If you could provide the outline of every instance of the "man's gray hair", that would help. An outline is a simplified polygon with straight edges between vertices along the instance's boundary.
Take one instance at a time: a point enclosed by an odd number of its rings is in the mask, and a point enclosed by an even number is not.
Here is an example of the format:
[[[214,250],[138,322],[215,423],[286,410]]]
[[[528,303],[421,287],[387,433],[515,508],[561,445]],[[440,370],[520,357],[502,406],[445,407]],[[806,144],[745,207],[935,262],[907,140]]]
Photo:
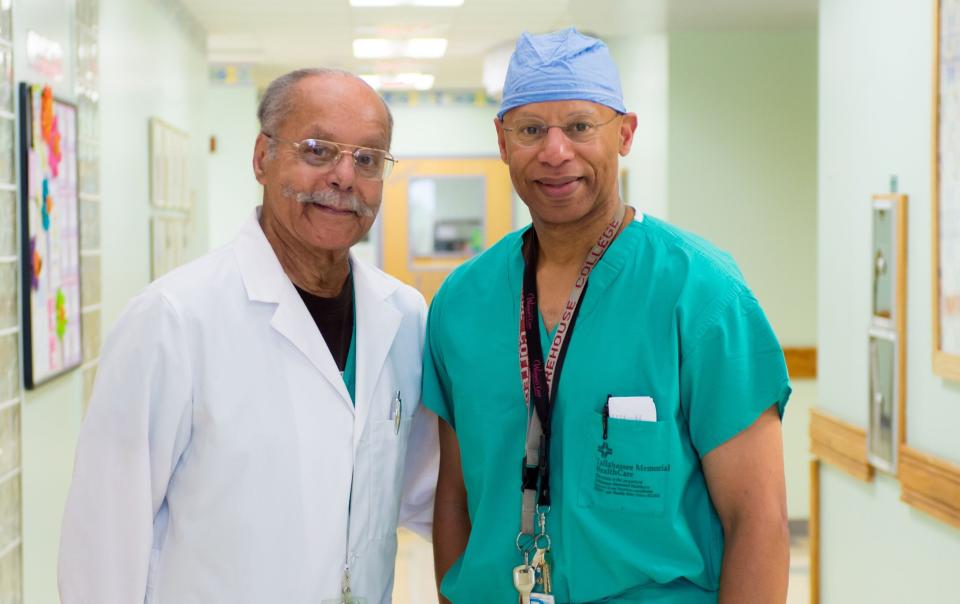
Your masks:
[[[306,68],[293,71],[278,77],[269,84],[262,97],[258,109],[258,118],[260,122],[262,132],[271,135],[276,135],[283,121],[292,110],[295,100],[293,93],[297,83],[308,77],[322,77],[334,75],[353,78],[369,86],[366,82],[354,74],[344,70],[329,68]],[[383,104],[387,117],[387,149],[389,150],[392,137],[393,119],[389,107],[383,97],[377,94]],[[270,140],[271,155],[276,142]],[[371,91],[377,92],[371,87]]]

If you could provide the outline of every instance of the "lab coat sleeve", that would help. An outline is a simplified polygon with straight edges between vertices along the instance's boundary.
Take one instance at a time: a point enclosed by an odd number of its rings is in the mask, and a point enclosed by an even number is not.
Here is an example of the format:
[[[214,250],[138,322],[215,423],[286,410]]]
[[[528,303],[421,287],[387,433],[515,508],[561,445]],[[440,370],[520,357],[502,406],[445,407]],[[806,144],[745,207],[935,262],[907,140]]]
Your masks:
[[[439,333],[443,324],[442,317],[444,288],[442,285],[432,301],[429,313],[429,317],[426,321],[426,331],[423,358],[422,393],[422,403],[441,419],[456,430],[455,412],[450,389],[450,380],[444,364],[442,341]]]
[[[62,604],[127,604],[145,601],[152,549],[165,536],[155,533],[155,520],[164,502],[168,482],[189,440],[191,423],[191,373],[183,320],[168,300],[154,288],[135,298],[121,316],[103,348],[92,399],[79,436],[73,477],[62,525],[59,566],[59,587]]]
[[[438,418],[433,412],[421,405],[413,419],[407,453],[400,513],[400,524],[429,540],[432,528],[434,500],[438,474],[439,463]]]
[[[429,540],[431,536],[434,501],[439,465],[439,445],[437,416],[421,403],[413,419],[407,451],[399,523]],[[426,306],[422,300],[419,314],[421,341],[426,327]]]

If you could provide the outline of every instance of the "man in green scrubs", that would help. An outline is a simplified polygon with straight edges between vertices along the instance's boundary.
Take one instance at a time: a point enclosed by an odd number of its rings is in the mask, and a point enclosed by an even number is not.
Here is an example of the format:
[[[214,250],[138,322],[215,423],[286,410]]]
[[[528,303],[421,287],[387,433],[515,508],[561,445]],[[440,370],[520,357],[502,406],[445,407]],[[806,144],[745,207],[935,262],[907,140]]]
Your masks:
[[[441,464],[434,518],[435,560],[442,596],[456,604],[527,602],[517,593],[533,591],[534,602],[784,603],[789,557],[780,421],[791,390],[782,351],[767,319],[730,256],[701,239],[623,205],[618,192],[618,156],[629,152],[638,121],[623,105],[619,77],[604,43],[571,30],[538,36],[522,35],[512,57],[496,127],[502,160],[509,166],[514,187],[531,212],[533,227],[509,235],[451,275],[434,298],[428,319],[423,402],[440,416]]]

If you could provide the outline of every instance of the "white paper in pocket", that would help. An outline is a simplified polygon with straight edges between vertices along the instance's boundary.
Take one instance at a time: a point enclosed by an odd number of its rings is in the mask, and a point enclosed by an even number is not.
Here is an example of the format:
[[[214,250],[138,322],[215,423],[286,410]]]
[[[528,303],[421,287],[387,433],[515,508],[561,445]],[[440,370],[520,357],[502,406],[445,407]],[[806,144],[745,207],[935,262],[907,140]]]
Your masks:
[[[657,422],[657,411],[653,398],[648,396],[640,396],[618,397],[611,396],[608,401],[609,409],[609,417],[613,418],[631,420],[653,422]]]

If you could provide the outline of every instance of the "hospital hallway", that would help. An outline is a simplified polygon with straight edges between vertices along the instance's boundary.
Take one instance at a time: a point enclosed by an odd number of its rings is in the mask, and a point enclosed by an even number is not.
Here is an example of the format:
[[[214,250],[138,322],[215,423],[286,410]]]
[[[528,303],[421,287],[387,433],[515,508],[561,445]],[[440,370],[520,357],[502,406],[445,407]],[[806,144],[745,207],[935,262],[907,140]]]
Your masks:
[[[134,363],[108,368],[103,352],[127,338],[122,358],[153,358],[182,332],[185,343],[200,332],[203,320],[178,331],[159,321],[119,333],[115,329],[133,300],[138,313],[151,301],[140,294],[159,278],[175,279],[211,252],[218,259],[251,227],[265,197],[251,161],[257,141],[271,152],[365,176],[368,191],[382,178],[382,202],[368,232],[350,249],[381,280],[381,271],[416,290],[429,305],[441,283],[509,234],[531,225],[530,182],[554,190],[570,184],[514,179],[503,157],[513,148],[603,141],[600,121],[497,122],[509,64],[522,33],[545,34],[570,28],[603,41],[617,67],[623,103],[637,124],[628,153],[590,170],[605,176],[622,201],[636,209],[634,223],[664,225],[694,234],[688,240],[731,274],[742,275],[746,302],[729,312],[733,320],[771,325],[793,388],[781,418],[790,548],[789,604],[960,604],[960,0],[0,0],[0,604],[56,604],[62,531],[82,430],[96,383],[99,400],[109,399],[109,381],[143,378],[150,370]],[[161,446],[165,459],[131,456],[83,475],[95,487],[83,493],[95,502],[98,489],[114,489],[110,510],[131,510],[149,552],[123,578],[142,583],[146,603],[164,600],[154,595],[165,534],[217,535],[202,520],[177,518],[177,505],[208,505],[231,488],[250,488],[256,494],[228,507],[270,510],[227,539],[214,539],[200,552],[211,557],[250,545],[249,560],[314,560],[346,521],[327,534],[327,508],[300,509],[290,495],[298,488],[367,522],[388,570],[401,465],[413,419],[403,414],[427,406],[401,393],[420,391],[424,331],[413,318],[381,331],[402,334],[412,347],[382,346],[392,364],[380,382],[358,386],[350,364],[361,354],[360,372],[369,372],[364,352],[352,346],[373,331],[362,326],[359,293],[340,335],[344,335],[343,356],[324,344],[326,337],[299,340],[308,369],[317,349],[328,363],[347,428],[332,430],[321,406],[285,407],[285,397],[305,401],[300,367],[253,328],[221,330],[221,348],[190,367],[185,356],[169,360],[187,374],[236,362],[235,379],[212,379],[199,395],[183,382],[151,384],[194,396],[240,390],[255,373],[230,342],[255,342],[250,357],[278,369],[262,381],[282,405],[244,416],[245,407],[225,406],[216,446],[180,457],[173,452],[193,445],[194,423],[211,419],[192,405],[158,421],[159,410],[134,413],[86,437],[98,444],[139,429],[145,448]],[[271,140],[257,110],[271,81],[298,68],[333,68],[358,75],[382,96],[393,122],[387,148],[329,137],[317,124],[313,139]],[[743,375],[729,376],[725,364],[742,361],[737,336],[724,334],[704,354],[697,376],[698,396],[713,403],[711,426],[694,425],[685,406],[675,416],[686,431],[718,432],[740,411],[722,406],[721,391]],[[397,604],[436,604],[432,545],[407,527],[399,528],[393,599]],[[155,497],[152,490],[179,487],[186,463],[209,463],[211,452],[233,455],[237,465],[217,469],[187,503]],[[125,554],[101,553],[98,531],[74,516],[74,533],[91,543],[92,568],[124,563]],[[267,552],[264,543],[290,543],[275,535],[257,541],[277,519],[304,522],[297,547]],[[614,508],[640,528],[669,522],[661,509]],[[658,337],[680,337],[679,327],[638,337],[637,348],[663,367]],[[624,305],[623,329],[641,326],[652,306]],[[266,185],[288,201],[304,195],[289,184],[288,173]],[[665,493],[669,504],[696,499],[700,481]],[[370,480],[369,503],[353,498],[355,471]],[[494,467],[494,454],[472,455],[464,479],[479,481],[478,458]],[[209,296],[212,317],[231,314],[226,293]],[[723,551],[722,532],[688,535]],[[605,446],[610,398],[596,404]],[[253,307],[267,307],[255,284],[242,283]],[[318,480],[307,468],[338,469],[342,479]],[[280,467],[270,461],[306,452],[324,453]],[[736,387],[772,380],[761,366]],[[343,574],[337,569],[316,569],[315,585]],[[472,359],[474,368],[492,371],[500,358]],[[291,421],[283,439],[268,430],[271,422]],[[170,442],[160,440],[150,422],[164,421]],[[672,285],[652,278],[644,287],[656,294]],[[377,434],[395,439],[358,453]],[[491,425],[483,443],[507,442]],[[480,301],[501,274],[473,290]],[[266,567],[233,571],[237,577],[269,573]],[[702,577],[718,559],[696,558]],[[517,283],[523,278],[522,246],[517,242]],[[683,441],[697,466],[699,442]],[[116,467],[139,467],[136,476],[112,473]],[[471,513],[490,503],[473,493]],[[288,583],[294,567],[281,567],[275,574]],[[228,281],[190,284],[193,293]],[[581,494],[562,505],[592,506]],[[472,325],[472,317],[446,320],[456,326]],[[269,478],[251,486],[248,471]],[[662,542],[636,544],[662,553]]]

